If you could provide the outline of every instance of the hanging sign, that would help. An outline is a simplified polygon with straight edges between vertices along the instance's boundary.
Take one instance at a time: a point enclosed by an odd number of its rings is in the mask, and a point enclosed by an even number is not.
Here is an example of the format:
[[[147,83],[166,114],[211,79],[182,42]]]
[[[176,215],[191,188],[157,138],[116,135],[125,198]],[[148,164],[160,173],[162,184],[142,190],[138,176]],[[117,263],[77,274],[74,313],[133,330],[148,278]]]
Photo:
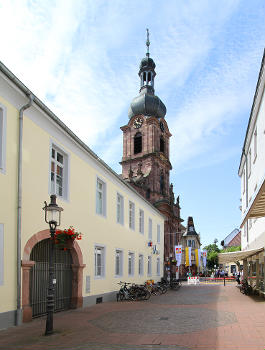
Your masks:
[[[186,247],[185,250],[185,261],[186,259],[185,265],[187,266],[191,266],[191,247]]]
[[[175,245],[175,253],[176,265],[177,267],[181,265],[182,251],[182,245]]]
[[[207,257],[207,250],[203,250],[202,253],[203,263],[204,269],[206,267]]]

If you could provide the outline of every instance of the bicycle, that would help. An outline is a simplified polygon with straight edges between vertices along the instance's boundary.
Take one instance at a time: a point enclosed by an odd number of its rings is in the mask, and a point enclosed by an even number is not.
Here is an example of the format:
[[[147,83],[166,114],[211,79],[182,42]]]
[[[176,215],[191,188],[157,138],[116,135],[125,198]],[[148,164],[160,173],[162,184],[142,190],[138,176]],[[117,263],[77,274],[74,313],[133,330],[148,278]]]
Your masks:
[[[135,300],[135,299],[129,288],[127,286],[131,284],[129,283],[120,281],[118,284],[121,285],[120,289],[116,295],[116,299],[118,303],[119,299],[120,301],[127,300],[131,300],[131,301]]]

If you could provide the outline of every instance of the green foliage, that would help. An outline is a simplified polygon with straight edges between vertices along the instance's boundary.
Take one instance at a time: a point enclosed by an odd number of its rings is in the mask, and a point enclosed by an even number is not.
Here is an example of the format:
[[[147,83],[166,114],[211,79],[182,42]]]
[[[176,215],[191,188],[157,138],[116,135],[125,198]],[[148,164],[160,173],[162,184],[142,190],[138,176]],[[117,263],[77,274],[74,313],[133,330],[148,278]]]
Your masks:
[[[207,268],[210,269],[214,269],[214,265],[218,266],[218,254],[220,251],[220,250],[217,245],[218,240],[216,239],[215,239],[213,244],[209,244],[202,249],[207,250]]]
[[[231,246],[233,247],[228,247],[224,249],[223,248],[220,252],[222,253],[231,252],[239,251],[241,250],[241,246]]]

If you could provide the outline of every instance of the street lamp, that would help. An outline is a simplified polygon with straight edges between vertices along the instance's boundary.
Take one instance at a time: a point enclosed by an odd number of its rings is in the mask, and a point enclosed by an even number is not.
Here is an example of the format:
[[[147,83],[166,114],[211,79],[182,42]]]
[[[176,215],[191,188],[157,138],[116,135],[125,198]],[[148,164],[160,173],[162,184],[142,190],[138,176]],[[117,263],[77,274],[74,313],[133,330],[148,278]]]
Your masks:
[[[48,284],[47,307],[47,311],[46,328],[45,335],[49,335],[53,334],[53,323],[54,301],[54,285],[56,282],[54,278],[54,238],[56,230],[56,227],[60,225],[61,221],[61,213],[63,210],[63,208],[59,207],[56,202],[56,195],[50,195],[50,203],[48,206],[46,200],[44,203],[45,205],[43,209],[45,212],[45,222],[49,224],[51,240],[49,246],[49,280]]]

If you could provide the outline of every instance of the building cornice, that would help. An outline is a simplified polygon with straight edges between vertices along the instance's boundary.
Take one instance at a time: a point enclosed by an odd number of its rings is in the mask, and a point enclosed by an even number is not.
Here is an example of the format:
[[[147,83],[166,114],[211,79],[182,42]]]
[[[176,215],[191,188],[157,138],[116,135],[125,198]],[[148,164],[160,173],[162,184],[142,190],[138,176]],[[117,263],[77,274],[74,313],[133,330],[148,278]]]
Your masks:
[[[160,216],[164,217],[154,206],[141,195],[131,186],[127,182],[120,178],[120,176],[109,166],[80,139],[43,103],[40,99],[19,80],[0,60],[0,71],[23,93],[27,96],[33,95],[34,99],[33,106],[34,104],[38,107],[54,122],[61,128],[62,128],[67,135],[71,138],[86,152],[97,162],[106,170],[114,176],[117,180],[128,188],[143,200],[150,207],[157,212]]]
[[[264,48],[263,55],[260,71],[259,70],[259,75],[257,83],[254,97],[251,110],[248,124],[247,128],[243,147],[238,171],[238,175],[241,176],[243,171],[243,169],[246,159],[246,155],[247,155],[251,140],[255,127],[258,114],[262,98],[264,92],[265,78],[264,72],[265,66],[265,50]]]

